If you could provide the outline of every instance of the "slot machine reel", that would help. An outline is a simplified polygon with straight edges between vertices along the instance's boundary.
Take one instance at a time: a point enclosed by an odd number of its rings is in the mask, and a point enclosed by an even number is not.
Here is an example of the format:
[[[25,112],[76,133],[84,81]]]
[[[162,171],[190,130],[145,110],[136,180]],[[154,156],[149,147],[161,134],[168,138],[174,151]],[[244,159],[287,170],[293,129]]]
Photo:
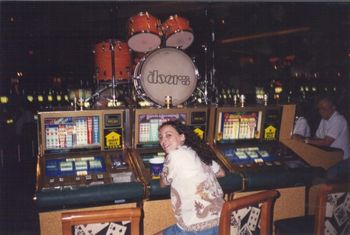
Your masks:
[[[147,12],[141,12],[134,16],[130,17],[128,24],[128,46],[133,50],[137,52],[146,52],[154,50],[160,46],[161,42],[162,31],[160,29],[160,22],[158,19]]]
[[[175,47],[184,50],[188,48],[193,42],[194,41],[194,37],[193,32],[188,20],[184,18],[177,15],[173,15],[175,16],[170,16],[162,25],[162,29],[165,35],[166,45],[168,47]]]
[[[118,40],[110,39],[111,40],[104,41],[96,44],[94,49],[95,59],[95,73],[97,81],[104,82],[110,82],[112,79],[113,74],[117,81],[125,81],[131,79],[131,54],[127,43]],[[112,54],[114,54],[114,63],[112,63]],[[112,73],[114,69],[115,74]],[[113,68],[112,64],[114,64],[114,68]]]
[[[134,72],[134,84],[137,95],[144,100],[152,102],[161,106],[165,106],[165,96],[172,96],[172,105],[175,106],[187,101],[195,89],[199,75],[198,71],[191,59],[187,54],[182,51],[175,48],[160,48],[146,55],[137,65]]]

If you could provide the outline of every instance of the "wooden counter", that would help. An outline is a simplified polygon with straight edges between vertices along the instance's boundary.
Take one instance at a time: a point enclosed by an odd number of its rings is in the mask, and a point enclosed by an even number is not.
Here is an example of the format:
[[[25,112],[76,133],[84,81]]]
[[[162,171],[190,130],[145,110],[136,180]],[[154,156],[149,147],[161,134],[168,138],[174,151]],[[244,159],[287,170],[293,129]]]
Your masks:
[[[151,235],[164,229],[171,225],[175,224],[176,222],[172,212],[170,199],[166,200],[144,201],[144,235]],[[302,186],[298,187],[285,188],[277,189],[280,193],[280,197],[276,201],[274,209],[274,220],[304,215],[305,211],[305,187]],[[238,198],[250,194],[256,193],[259,191],[253,191],[249,192],[236,192],[234,198]]]
[[[342,160],[343,154],[341,150],[337,150],[335,149],[331,150],[327,150],[308,144],[303,143],[303,142],[292,139],[291,138],[294,123],[295,115],[295,105],[283,105],[283,111],[281,123],[281,129],[279,139],[284,144],[292,150],[299,156],[312,166],[315,167],[321,167],[325,169],[329,169],[328,168]]]
[[[111,209],[130,208],[134,208],[136,207],[136,203],[128,203],[126,204],[111,205],[105,206],[95,207],[81,208],[65,210],[59,210],[39,213],[40,225],[40,234],[43,235],[62,235],[62,226],[61,219],[62,213],[67,212],[88,211],[100,210]]]

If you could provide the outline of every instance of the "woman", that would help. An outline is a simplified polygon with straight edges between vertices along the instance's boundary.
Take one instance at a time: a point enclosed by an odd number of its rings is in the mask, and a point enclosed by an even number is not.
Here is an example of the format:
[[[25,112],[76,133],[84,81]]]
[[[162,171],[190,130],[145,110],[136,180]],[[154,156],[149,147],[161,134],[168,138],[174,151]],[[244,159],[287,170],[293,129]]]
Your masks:
[[[159,234],[169,235],[184,234],[188,235],[193,234],[210,234],[214,235],[218,234],[218,230],[219,220],[223,203],[223,192],[216,178],[217,177],[222,177],[226,174],[221,167],[214,161],[214,157],[212,152],[205,142],[200,139],[190,128],[177,121],[169,121],[162,124],[159,129],[159,141],[161,146],[167,155],[164,164],[163,170],[161,174],[160,184],[161,188],[170,185],[171,189],[171,198],[172,208],[178,223],[169,227]]]

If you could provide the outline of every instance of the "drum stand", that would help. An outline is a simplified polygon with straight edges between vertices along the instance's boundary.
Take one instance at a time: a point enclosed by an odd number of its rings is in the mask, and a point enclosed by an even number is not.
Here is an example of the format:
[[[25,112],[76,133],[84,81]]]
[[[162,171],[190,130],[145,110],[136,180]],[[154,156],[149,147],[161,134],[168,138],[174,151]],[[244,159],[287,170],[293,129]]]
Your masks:
[[[111,107],[115,107],[117,106],[116,93],[116,88],[115,71],[115,54],[114,49],[115,51],[115,46],[113,40],[111,40],[110,44],[111,56],[112,74],[112,100],[109,101],[108,106]]]
[[[208,75],[207,77],[208,69],[208,61],[207,57],[208,59],[207,52],[208,54],[208,49],[207,45],[202,45],[203,49],[204,47],[205,59],[205,67],[204,82],[204,86],[203,97],[205,104],[208,104]]]
[[[215,51],[214,53],[215,37],[214,24],[213,20],[209,19],[209,16],[208,11],[206,8],[205,13],[205,14],[211,26],[210,31],[210,42],[208,43],[203,43],[202,47],[204,51],[204,80],[201,84],[201,87],[196,89],[203,95],[203,97],[205,104],[212,102],[216,104],[218,103],[218,98],[217,89],[214,79],[215,81],[215,71],[216,73],[214,61],[215,63]],[[208,77],[208,72],[209,74],[209,80]],[[211,64],[210,68],[209,64]],[[207,54],[210,53],[210,55]]]
[[[116,97],[116,92],[117,84],[115,76],[115,67],[116,63],[115,58],[115,45],[114,38],[115,38],[113,34],[110,40],[111,62],[112,70],[111,69],[112,75],[112,84],[109,84],[100,89],[85,101],[89,101],[98,97],[102,94],[101,93],[107,89],[112,88],[111,95],[111,99],[104,97],[102,98],[106,98],[108,101],[107,107],[117,107],[118,105],[118,101]],[[112,14],[112,18],[111,22],[117,22],[117,17],[118,11],[119,9],[117,4],[115,7],[115,14]],[[112,30],[116,28],[113,24],[111,28]],[[114,12],[113,10],[112,13]]]
[[[110,41],[111,61],[112,71],[112,84],[108,84],[108,85],[103,87],[97,91],[90,97],[85,100],[87,102],[89,102],[100,96],[106,89],[112,88],[111,96],[112,98],[111,99],[104,97],[102,98],[106,98],[108,101],[108,107],[117,107],[117,104],[118,102],[116,98],[116,91],[117,85],[115,77],[115,63],[116,65],[115,56],[115,44],[112,38]]]

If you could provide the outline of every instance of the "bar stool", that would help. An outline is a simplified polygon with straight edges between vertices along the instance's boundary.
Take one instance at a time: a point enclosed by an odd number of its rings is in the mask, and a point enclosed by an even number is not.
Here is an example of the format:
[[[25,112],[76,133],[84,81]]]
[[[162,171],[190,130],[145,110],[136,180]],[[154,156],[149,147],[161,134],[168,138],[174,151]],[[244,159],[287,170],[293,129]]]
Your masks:
[[[219,226],[219,235],[229,235],[232,231],[232,234],[248,234],[252,233],[256,234],[256,230],[260,227],[260,235],[268,235],[272,234],[273,208],[275,201],[279,196],[279,192],[276,190],[270,190],[261,192],[246,196],[240,198],[225,202],[222,209]]]
[[[95,234],[97,230],[102,230],[102,226],[106,231],[109,231],[105,234],[111,234],[114,230],[120,231],[120,234],[140,235],[140,226],[141,208],[128,208],[126,209],[111,209],[91,211],[68,212],[62,214],[61,218],[63,235],[70,235],[74,234],[73,230],[77,231],[82,230],[86,234]],[[131,232],[127,232],[128,228]]]
[[[350,182],[338,182],[336,183],[324,183],[319,185],[319,189],[317,201],[317,210],[315,211],[315,215],[311,215],[289,218],[275,221],[275,235],[292,235],[313,234],[317,235],[330,234],[350,234]]]

